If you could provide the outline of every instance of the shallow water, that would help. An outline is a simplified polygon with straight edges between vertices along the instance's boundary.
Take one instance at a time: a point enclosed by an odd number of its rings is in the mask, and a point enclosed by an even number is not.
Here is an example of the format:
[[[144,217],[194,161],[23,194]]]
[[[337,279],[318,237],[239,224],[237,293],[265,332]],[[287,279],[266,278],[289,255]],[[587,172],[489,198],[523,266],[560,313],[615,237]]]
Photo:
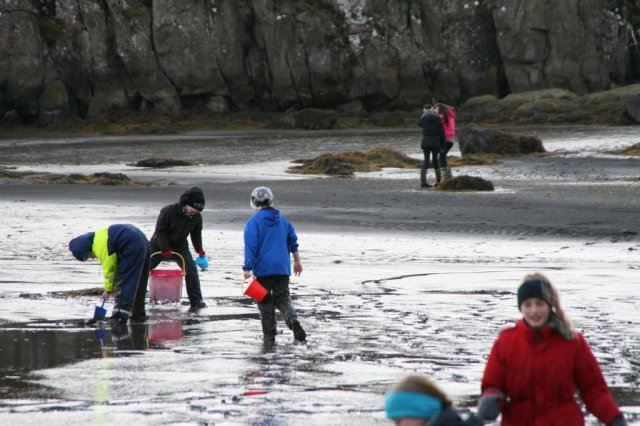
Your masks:
[[[209,251],[211,269],[201,274],[202,290],[209,307],[194,313],[182,304],[153,305],[148,323],[114,330],[102,324],[92,327],[84,322],[92,315],[96,301],[92,297],[58,298],[48,292],[96,287],[102,279],[97,263],[82,264],[67,256],[67,240],[100,224],[134,220],[150,236],[153,230],[158,205],[140,201],[124,210],[113,204],[88,204],[78,199],[61,204],[55,196],[50,202],[22,203],[0,200],[4,246],[0,254],[0,321],[0,419],[8,424],[74,425],[123,423],[148,424],[364,425],[387,424],[382,409],[384,391],[402,374],[413,371],[431,374],[455,399],[463,412],[475,409],[485,360],[498,331],[518,318],[513,291],[525,273],[544,271],[559,288],[567,311],[590,343],[614,395],[631,424],[640,424],[640,289],[638,283],[640,242],[635,238],[557,238],[528,235],[471,235],[432,233],[418,235],[361,228],[300,233],[304,273],[291,281],[294,303],[309,337],[306,344],[296,343],[282,322],[275,347],[263,346],[256,305],[241,294],[239,267],[242,261],[242,229],[220,229],[209,225],[202,236],[220,249]],[[179,179],[250,179],[254,170],[284,177],[285,160],[335,150],[362,149],[388,142],[412,155],[418,154],[412,132],[374,132],[245,134],[215,137],[192,135],[185,141],[140,138],[133,149],[124,139],[95,139],[67,150],[68,141],[0,140],[0,164],[81,171],[105,163],[125,166],[134,158],[156,155],[158,146],[166,156],[189,159],[195,154],[208,165],[184,169]],[[637,143],[630,129],[569,130],[539,129],[548,148],[576,158],[608,147]],[[522,180],[516,162],[484,172],[508,182]],[[255,146],[265,149],[263,158],[269,165],[255,164]],[[175,175],[175,171],[141,171],[143,176]],[[407,178],[400,170],[379,174],[383,178]],[[222,164],[230,174],[218,174]],[[582,147],[571,141],[587,139]],[[43,149],[53,142],[55,150]],[[597,179],[597,170],[587,179]],[[598,424],[590,415],[588,424]],[[273,163],[284,165],[273,171]]]

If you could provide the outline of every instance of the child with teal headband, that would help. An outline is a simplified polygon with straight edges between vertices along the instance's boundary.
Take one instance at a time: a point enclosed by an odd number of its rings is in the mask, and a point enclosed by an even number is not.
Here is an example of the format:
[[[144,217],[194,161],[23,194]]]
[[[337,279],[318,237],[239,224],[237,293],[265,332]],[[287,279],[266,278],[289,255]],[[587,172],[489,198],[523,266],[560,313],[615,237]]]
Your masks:
[[[399,381],[387,394],[385,400],[385,410],[388,418],[394,420],[397,426],[479,426],[484,423],[475,415],[471,415],[464,421],[452,407],[453,403],[449,397],[433,380],[426,376],[416,374],[412,374]]]

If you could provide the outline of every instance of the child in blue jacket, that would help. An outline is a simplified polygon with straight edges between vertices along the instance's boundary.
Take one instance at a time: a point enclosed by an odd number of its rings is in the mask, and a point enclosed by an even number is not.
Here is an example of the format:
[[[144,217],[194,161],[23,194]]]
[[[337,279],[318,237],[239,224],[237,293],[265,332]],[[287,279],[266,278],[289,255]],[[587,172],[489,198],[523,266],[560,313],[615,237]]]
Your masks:
[[[291,273],[290,252],[294,260],[293,272],[297,277],[302,273],[302,267],[298,251],[297,235],[293,227],[283,215],[273,208],[273,193],[268,187],[258,187],[253,190],[250,200],[252,206],[257,212],[247,221],[244,231],[244,263],[242,267],[245,280],[253,274],[269,293],[262,301],[258,303],[265,343],[273,343],[277,332],[275,307],[283,313],[286,325],[293,331],[294,337],[298,342],[306,340],[306,334],[299,322],[290,298],[289,287],[289,277]]]
[[[126,324],[130,317],[135,321],[142,321],[146,320],[145,300],[149,270],[150,248],[149,242],[143,232],[134,226],[127,224],[115,224],[79,236],[69,241],[69,249],[75,258],[81,261],[91,258],[99,258],[104,274],[104,291],[103,298],[107,298],[113,293],[115,302],[111,318],[112,323]]]

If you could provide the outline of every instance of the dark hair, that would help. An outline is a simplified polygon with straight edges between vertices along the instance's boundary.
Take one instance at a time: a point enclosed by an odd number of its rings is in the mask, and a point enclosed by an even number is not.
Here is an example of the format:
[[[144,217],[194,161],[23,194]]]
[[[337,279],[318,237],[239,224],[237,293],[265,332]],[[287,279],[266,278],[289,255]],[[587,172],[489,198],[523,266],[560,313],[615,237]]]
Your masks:
[[[554,329],[567,340],[573,340],[576,336],[577,332],[571,320],[561,307],[559,294],[557,290],[546,276],[540,273],[526,275],[523,281],[525,282],[532,281],[539,281],[540,283],[542,292],[544,296],[544,300],[550,305],[550,311],[549,326]]]
[[[449,119],[449,113],[448,109],[444,104],[438,103],[435,106],[436,110],[443,118],[444,123],[448,123]]]
[[[428,103],[424,104],[423,108],[426,109],[431,109],[433,108],[432,104]]]

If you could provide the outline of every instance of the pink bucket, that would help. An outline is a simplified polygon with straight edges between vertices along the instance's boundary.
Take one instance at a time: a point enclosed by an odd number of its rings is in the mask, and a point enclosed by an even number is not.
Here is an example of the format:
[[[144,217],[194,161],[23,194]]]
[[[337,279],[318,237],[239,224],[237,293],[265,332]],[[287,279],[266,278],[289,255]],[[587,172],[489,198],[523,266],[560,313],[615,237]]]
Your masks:
[[[255,277],[244,292],[244,295],[254,298],[256,301],[261,302],[266,296],[268,292]]]
[[[151,302],[158,301],[180,302],[181,293],[183,270],[159,270],[155,269],[150,271],[149,282],[149,296]]]
[[[182,325],[179,319],[172,321],[150,322],[148,328],[148,337],[150,341],[157,343],[179,340],[182,338]]]

